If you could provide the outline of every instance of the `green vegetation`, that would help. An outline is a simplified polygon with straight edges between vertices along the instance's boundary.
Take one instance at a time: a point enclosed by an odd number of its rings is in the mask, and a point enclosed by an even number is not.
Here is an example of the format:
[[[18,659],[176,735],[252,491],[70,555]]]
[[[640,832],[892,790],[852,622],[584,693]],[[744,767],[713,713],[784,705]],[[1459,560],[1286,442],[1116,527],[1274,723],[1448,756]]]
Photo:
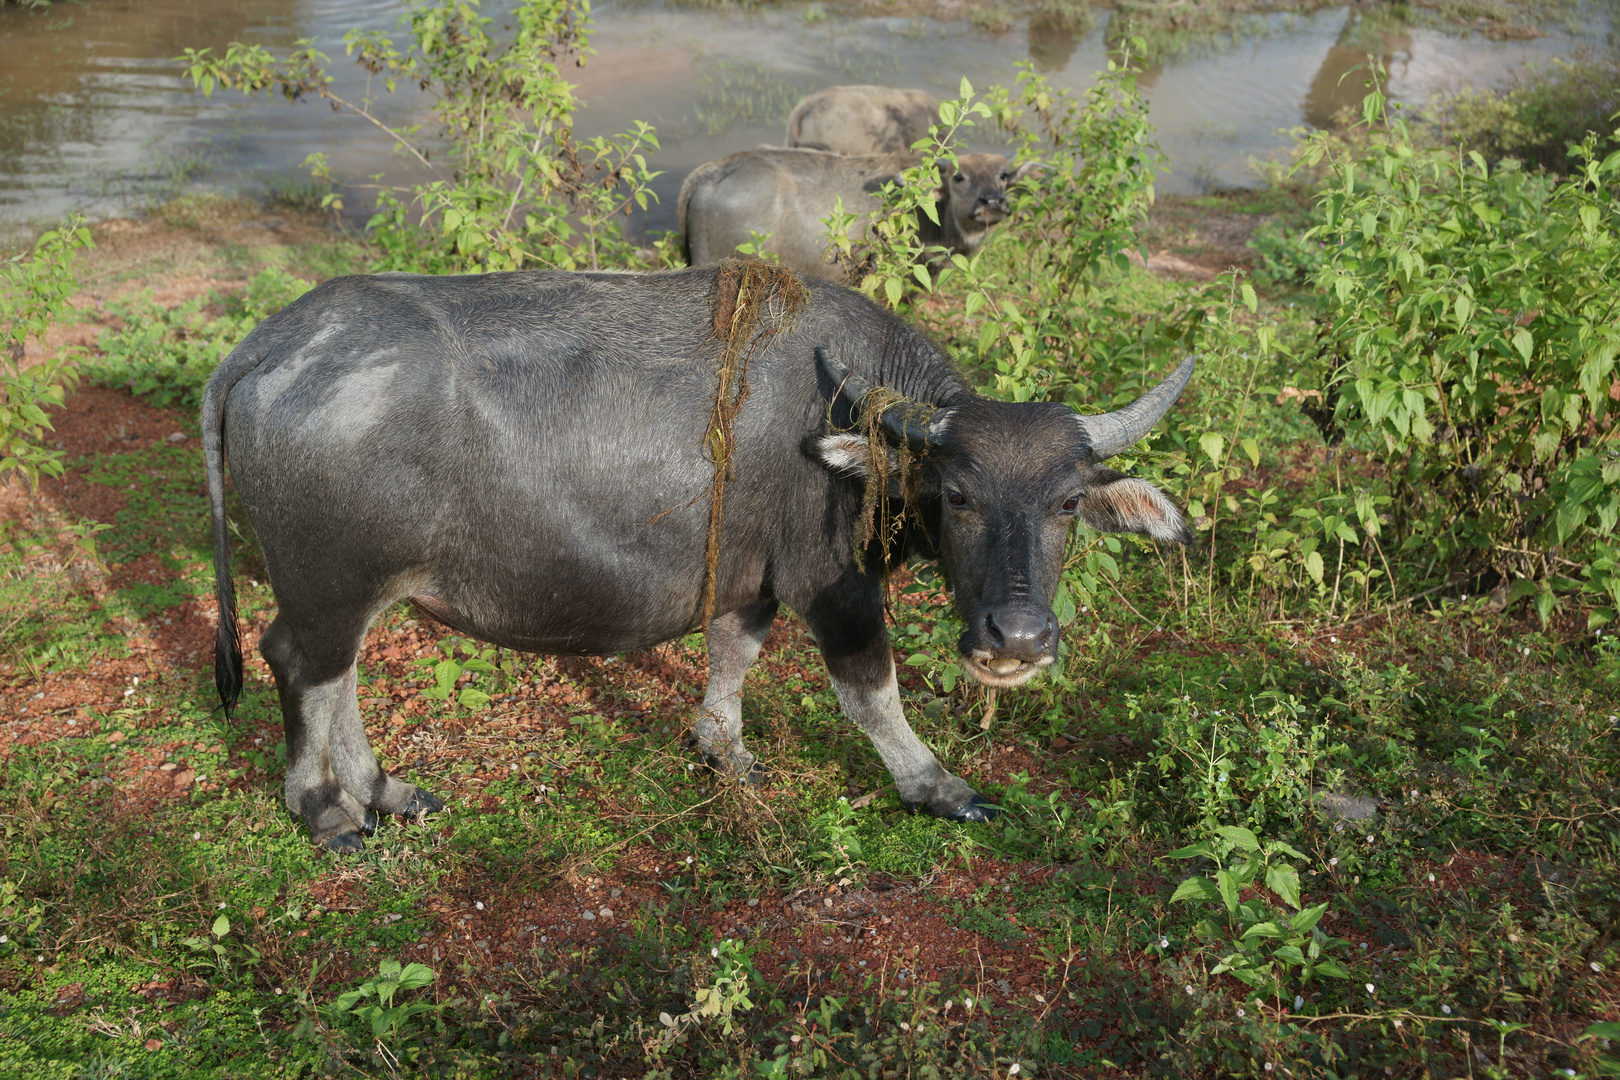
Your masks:
[[[66,385],[73,377],[68,355],[60,354],[33,365],[26,364],[25,345],[30,338],[42,339],[49,325],[58,317],[75,289],[74,256],[77,250],[92,246],[89,231],[76,219],[41,235],[31,252],[21,253],[0,263],[0,349],[5,349],[4,367],[0,367],[0,481],[15,469],[37,485],[40,474],[61,475],[61,456],[39,442],[52,425],[45,408],[63,403]]]
[[[1185,552],[1077,532],[1057,605],[1067,649],[1042,681],[992,698],[960,677],[946,592],[926,566],[895,574],[891,611],[908,715],[922,738],[1004,809],[992,824],[964,825],[906,814],[871,748],[847,727],[803,627],[787,618],[745,692],[746,736],[776,780],[764,795],[713,782],[680,743],[703,680],[700,637],[635,656],[579,661],[511,656],[394,609],[380,619],[358,669],[363,714],[385,765],[448,797],[442,817],[383,827],[359,857],[315,851],[281,808],[278,704],[256,660],[234,723],[215,712],[206,651],[211,548],[197,442],[192,410],[211,365],[254,324],[352,255],[241,264],[247,291],[176,307],[122,300],[88,373],[167,413],[144,443],[119,433],[59,461],[68,480],[26,517],[0,522],[0,694],[13,709],[0,750],[0,1072],[8,1076],[1426,1076],[1616,1075],[1620,911],[1620,647],[1607,627],[1620,598],[1614,425],[1615,144],[1587,138],[1562,177],[1423,144],[1370,97],[1360,132],[1308,142],[1301,158],[1321,183],[1307,195],[1212,196],[1210,210],[1258,216],[1259,273],[1186,283],[1155,278],[1130,260],[1159,160],[1128,63],[1073,100],[1026,70],[1015,85],[947,103],[937,137],[870,227],[863,288],[945,342],[986,393],[1100,409],[1130,398],[1188,351],[1202,358],[1186,397],[1128,463],[1186,502],[1199,537]],[[585,34],[559,7],[521,6],[516,54],[489,47],[475,9],[453,2],[414,6],[407,51],[372,37],[352,44],[381,74],[434,80],[456,155],[444,178],[395,197],[368,233],[373,267],[646,266],[674,248],[638,252],[598,211],[635,196],[647,165],[584,187],[571,169],[556,58]],[[999,125],[1047,168],[979,255],[928,264],[914,225],[954,129]],[[320,57],[285,62],[246,51],[196,61],[200,79],[321,94]],[[251,535],[234,539],[242,623],[251,639],[274,609]],[[504,115],[499,139],[454,141],[471,99]],[[48,306],[72,281],[53,269],[11,301]],[[65,514],[76,505],[111,507],[75,535]],[[543,136],[543,153],[505,165],[513,140]]]

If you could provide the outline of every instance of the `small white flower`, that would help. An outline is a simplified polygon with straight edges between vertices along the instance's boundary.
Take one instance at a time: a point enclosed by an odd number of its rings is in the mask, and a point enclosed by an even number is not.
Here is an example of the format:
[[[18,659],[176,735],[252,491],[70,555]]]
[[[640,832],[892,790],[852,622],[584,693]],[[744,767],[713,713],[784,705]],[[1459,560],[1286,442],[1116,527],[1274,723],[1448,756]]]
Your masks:
[[[475,903],[475,908],[480,911],[484,910],[485,906],[483,902],[480,901]]]
[[[1338,641],[1337,636],[1330,636],[1330,643],[1337,643]]]
[[[718,958],[718,949],[718,947],[711,948],[711,956],[714,958]]]
[[[971,1010],[973,1007],[973,999],[969,997],[964,999],[964,1007]]]
[[[227,906],[225,902],[221,902],[217,905],[219,910],[224,910]]]
[[[1589,966],[1592,971],[1596,973],[1602,972],[1603,968],[1601,964],[1597,962],[1591,962]]]
[[[1009,1067],[1008,1074],[1014,1076],[1019,1074],[1020,1070],[1020,1066],[1018,1063],[1014,1063]]]
[[[1360,950],[1365,950],[1369,947],[1366,942],[1362,942],[1359,946]]]
[[[1376,993],[1375,986],[1371,983],[1365,984],[1365,988],[1368,994],[1372,995]]]
[[[1437,880],[1435,876],[1432,872],[1427,875],[1428,882],[1433,883]]]
[[[1294,1003],[1294,1008],[1297,1010],[1303,1007],[1304,1001],[1303,997],[1297,994]]]
[[[1190,984],[1185,986],[1185,990],[1186,994],[1190,996],[1194,995],[1194,987]]]
[[[1270,1072],[1274,1070],[1273,1063],[1269,1062],[1265,1062],[1264,1067],[1265,1071]]]
[[[901,1021],[899,1025],[902,1031],[910,1031],[910,1026],[908,1022]]]
[[[1335,866],[1339,863],[1337,857],[1332,857],[1329,861],[1329,866]]]
[[[277,987],[273,992],[277,995],[281,995],[283,992],[283,988]]]
[[[200,841],[201,836],[200,831],[195,831],[193,835],[194,841]]]
[[[687,856],[685,860],[686,864],[690,865],[694,863],[695,859],[691,856]]]
[[[9,940],[9,935],[0,935],[0,944],[6,944]]]
[[[1449,1016],[1452,1011],[1451,1006],[1446,1004],[1441,1006],[1442,1013]]]
[[[1244,1018],[1247,1014],[1243,1008],[1239,1007],[1236,1011],[1237,1018]]]
[[[1159,946],[1162,950],[1168,948],[1170,944],[1167,938],[1161,937],[1159,942]]]
[[[1393,1025],[1396,1029],[1402,1029],[1404,1025],[1402,1020],[1396,1019]]]

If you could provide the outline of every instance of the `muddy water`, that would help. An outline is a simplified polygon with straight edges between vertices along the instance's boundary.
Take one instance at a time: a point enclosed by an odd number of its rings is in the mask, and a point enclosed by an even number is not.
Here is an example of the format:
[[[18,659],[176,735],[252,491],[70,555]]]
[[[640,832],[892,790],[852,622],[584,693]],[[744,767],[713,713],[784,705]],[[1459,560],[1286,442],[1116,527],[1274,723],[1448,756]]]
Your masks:
[[[186,46],[221,48],[232,39],[282,49],[307,36],[334,57],[339,92],[354,99],[366,94],[365,73],[341,61],[343,32],[354,27],[393,28],[402,5],[396,0],[69,0],[38,13],[0,5],[0,224],[47,219],[73,208],[104,216],[135,211],[187,190],[256,191],[299,183],[305,156],[318,150],[358,185],[346,193],[350,212],[362,218],[369,206],[366,179],[381,172],[390,183],[413,178],[377,129],[323,106],[217,92],[211,102],[186,89],[177,57]],[[619,132],[641,118],[659,127],[660,205],[637,224],[650,229],[673,228],[674,194],[692,166],[736,150],[781,141],[785,114],[802,94],[833,82],[880,82],[952,94],[964,75],[977,86],[1012,81],[1017,61],[1030,59],[1059,85],[1081,90],[1105,62],[1105,11],[1089,31],[1075,36],[1040,22],[989,35],[966,21],[830,16],[817,4],[715,12],[610,0],[596,7],[595,56],[576,75],[585,106],[577,121],[584,134]],[[1182,192],[1255,183],[1248,161],[1286,143],[1279,130],[1303,124],[1322,125],[1361,96],[1360,75],[1343,76],[1373,49],[1389,67],[1391,95],[1411,103],[1462,84],[1498,85],[1522,64],[1565,55],[1611,34],[1613,5],[1588,8],[1578,24],[1530,41],[1502,42],[1429,30],[1379,31],[1349,7],[1256,18],[1243,36],[1201,44],[1144,74],[1143,83],[1172,170],[1160,189]],[[426,101],[407,97],[385,103],[384,114],[395,121],[425,116]]]

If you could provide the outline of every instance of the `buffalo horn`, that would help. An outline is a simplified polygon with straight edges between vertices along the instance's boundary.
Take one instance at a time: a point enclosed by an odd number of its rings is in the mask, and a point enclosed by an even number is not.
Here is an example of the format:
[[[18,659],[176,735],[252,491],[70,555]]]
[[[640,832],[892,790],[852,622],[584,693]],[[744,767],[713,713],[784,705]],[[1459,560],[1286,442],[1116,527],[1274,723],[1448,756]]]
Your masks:
[[[1157,386],[1123,409],[1098,415],[1076,415],[1075,419],[1084,434],[1094,461],[1106,459],[1128,449],[1148,434],[1174,403],[1193,373],[1196,357],[1189,356]]]
[[[878,420],[890,444],[906,444],[912,451],[923,452],[937,445],[938,437],[934,426],[918,417],[927,408],[903,399],[884,410]],[[858,423],[860,413],[860,403],[874,388],[862,378],[852,373],[821,347],[817,345],[814,355],[852,405],[852,414]]]

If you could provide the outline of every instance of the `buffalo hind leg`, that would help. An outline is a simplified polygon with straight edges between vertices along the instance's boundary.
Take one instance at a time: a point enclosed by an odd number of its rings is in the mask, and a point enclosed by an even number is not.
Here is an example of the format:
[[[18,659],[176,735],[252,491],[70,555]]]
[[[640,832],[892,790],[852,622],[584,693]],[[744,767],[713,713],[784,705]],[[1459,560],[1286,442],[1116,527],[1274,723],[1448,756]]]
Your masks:
[[[364,848],[362,837],[376,830],[377,817],[373,809],[391,813],[409,810],[425,796],[436,810],[442,803],[413,786],[386,776],[376,764],[360,722],[356,697],[354,654],[364,626],[345,650],[316,635],[300,634],[279,616],[263,636],[260,650],[274,674],[282,711],[289,762],[283,795],[289,811],[305,823],[315,841],[337,852],[355,852]]]
[[[707,633],[709,672],[705,698],[694,728],[697,744],[709,766],[723,775],[738,777],[749,784],[763,781],[763,770],[741,741],[742,723],[741,694],[746,673],[755,660],[771,628],[778,606],[776,600],[766,600],[714,618]]]
[[[892,777],[902,801],[914,810],[925,810],[933,816],[964,821],[984,821],[995,817],[995,807],[963,780],[944,769],[907,723],[899,694],[891,646],[882,615],[881,598],[874,589],[866,619],[851,617],[844,612],[812,611],[808,620],[821,648],[836,695],[845,714],[867,734]]]

